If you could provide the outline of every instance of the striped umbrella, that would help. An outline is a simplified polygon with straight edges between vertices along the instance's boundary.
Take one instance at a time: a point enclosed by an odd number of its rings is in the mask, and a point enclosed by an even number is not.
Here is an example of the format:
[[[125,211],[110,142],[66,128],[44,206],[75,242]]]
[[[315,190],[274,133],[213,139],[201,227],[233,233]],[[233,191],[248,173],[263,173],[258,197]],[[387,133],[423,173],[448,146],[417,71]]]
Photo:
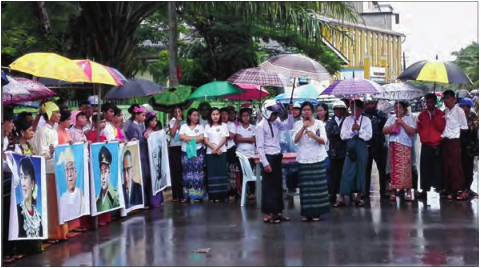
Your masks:
[[[286,87],[288,78],[281,76],[274,72],[265,71],[258,67],[253,68],[243,69],[237,72],[227,79],[228,82],[235,84],[249,84],[263,86]]]
[[[119,85],[123,85],[120,79],[112,69],[107,69],[106,66],[100,64],[89,60],[73,60],[84,72],[89,79],[91,83],[104,84],[116,86]]]
[[[314,60],[305,56],[298,54],[288,54],[271,58],[261,64],[260,66],[263,70],[268,71],[275,72],[282,75],[286,76],[290,78],[305,78],[314,80],[318,81],[331,80],[331,77],[329,73],[321,64]]]
[[[440,83],[449,84],[472,84],[472,82],[469,78],[455,63],[447,61],[439,61],[436,56],[436,61],[431,61],[425,60],[416,62],[407,68],[397,79],[404,80],[414,80],[419,81]]]

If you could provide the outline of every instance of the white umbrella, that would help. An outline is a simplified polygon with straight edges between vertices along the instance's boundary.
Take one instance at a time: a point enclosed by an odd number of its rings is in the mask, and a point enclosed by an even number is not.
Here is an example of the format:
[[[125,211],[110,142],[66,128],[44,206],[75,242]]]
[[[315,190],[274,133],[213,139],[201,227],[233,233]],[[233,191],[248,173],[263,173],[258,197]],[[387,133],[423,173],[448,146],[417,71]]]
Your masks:
[[[382,88],[386,90],[386,92],[373,95],[372,97],[375,99],[381,99],[398,101],[405,100],[410,100],[418,98],[423,96],[427,94],[427,92],[415,87],[409,83],[404,82],[402,83],[394,83],[383,85]]]

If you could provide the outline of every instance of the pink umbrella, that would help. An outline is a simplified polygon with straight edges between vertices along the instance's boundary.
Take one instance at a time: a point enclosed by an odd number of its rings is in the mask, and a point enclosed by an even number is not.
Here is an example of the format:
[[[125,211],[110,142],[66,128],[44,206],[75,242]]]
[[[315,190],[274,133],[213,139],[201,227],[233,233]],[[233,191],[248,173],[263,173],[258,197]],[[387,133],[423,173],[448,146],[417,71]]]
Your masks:
[[[22,95],[21,100],[14,102],[17,103],[19,102],[34,101],[47,99],[52,97],[56,94],[41,83],[25,78],[17,77],[13,78],[25,89],[29,92],[29,95],[25,96],[26,95]]]
[[[240,95],[226,97],[227,99],[238,100],[251,100],[263,98],[270,94],[269,93],[268,91],[267,91],[262,87],[258,85],[248,84],[234,84],[236,85],[245,90],[246,90],[246,92]]]

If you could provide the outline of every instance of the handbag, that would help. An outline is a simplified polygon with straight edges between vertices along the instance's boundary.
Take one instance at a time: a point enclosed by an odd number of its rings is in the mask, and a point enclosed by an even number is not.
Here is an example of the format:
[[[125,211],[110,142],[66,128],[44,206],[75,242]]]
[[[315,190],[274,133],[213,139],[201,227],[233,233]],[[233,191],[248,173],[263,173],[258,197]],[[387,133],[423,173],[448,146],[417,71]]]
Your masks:
[[[195,158],[197,157],[197,153],[196,142],[194,138],[193,138],[187,143],[186,144],[186,150],[187,158],[190,159]]]
[[[356,151],[357,141],[358,141],[356,138],[356,142],[354,146],[355,147],[348,148],[347,153],[347,154],[351,161],[356,161],[357,159],[357,155]],[[363,117],[365,116],[362,116],[360,124],[360,128],[362,125]]]

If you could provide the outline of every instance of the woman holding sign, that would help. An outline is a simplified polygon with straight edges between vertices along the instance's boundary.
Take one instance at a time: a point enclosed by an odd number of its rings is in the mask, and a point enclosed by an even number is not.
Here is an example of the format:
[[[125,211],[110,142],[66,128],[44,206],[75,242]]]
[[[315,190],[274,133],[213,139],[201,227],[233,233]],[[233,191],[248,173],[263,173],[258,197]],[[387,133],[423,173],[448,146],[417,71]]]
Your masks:
[[[191,198],[198,204],[205,196],[206,189],[204,181],[204,173],[203,169],[204,155],[204,127],[199,122],[199,110],[192,108],[188,112],[188,116],[185,124],[180,127],[179,137],[182,142],[181,148],[182,152],[181,158],[183,170],[183,178],[182,182],[183,188],[183,198],[182,202],[190,202]]]

